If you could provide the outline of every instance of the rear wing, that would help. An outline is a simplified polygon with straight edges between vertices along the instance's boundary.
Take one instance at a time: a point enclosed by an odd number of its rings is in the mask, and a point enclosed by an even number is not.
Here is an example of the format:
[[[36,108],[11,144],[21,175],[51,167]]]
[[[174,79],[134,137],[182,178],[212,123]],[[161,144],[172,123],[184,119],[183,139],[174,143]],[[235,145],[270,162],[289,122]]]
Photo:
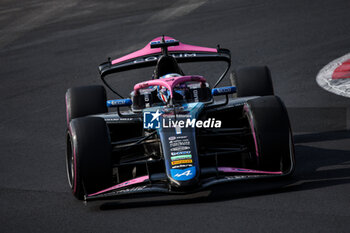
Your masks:
[[[178,63],[200,62],[207,61],[223,61],[227,63],[227,67],[215,84],[214,87],[218,85],[227,73],[231,64],[231,58],[230,51],[219,47],[213,48],[203,47],[185,44],[178,41],[173,38],[165,36],[166,37],[158,37],[154,39],[143,48],[137,51],[114,60],[108,59],[108,61],[99,65],[99,70],[101,78],[105,85],[118,95],[105,81],[105,76],[114,73],[135,69],[143,68],[152,66],[156,66],[159,57],[164,53],[162,43],[167,47],[167,54],[173,56]]]

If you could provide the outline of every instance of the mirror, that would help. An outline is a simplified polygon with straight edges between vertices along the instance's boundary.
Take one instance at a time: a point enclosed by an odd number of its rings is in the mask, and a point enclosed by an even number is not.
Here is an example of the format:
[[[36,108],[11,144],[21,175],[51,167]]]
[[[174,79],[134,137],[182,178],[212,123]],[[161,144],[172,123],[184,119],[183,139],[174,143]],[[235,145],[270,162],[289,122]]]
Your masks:
[[[108,100],[107,103],[107,107],[116,107],[127,106],[131,106],[132,104],[132,103],[131,99],[127,98],[128,99],[122,99]]]
[[[212,94],[213,96],[217,96],[231,94],[236,93],[236,87],[234,86],[228,86],[224,87],[214,88],[212,90]]]

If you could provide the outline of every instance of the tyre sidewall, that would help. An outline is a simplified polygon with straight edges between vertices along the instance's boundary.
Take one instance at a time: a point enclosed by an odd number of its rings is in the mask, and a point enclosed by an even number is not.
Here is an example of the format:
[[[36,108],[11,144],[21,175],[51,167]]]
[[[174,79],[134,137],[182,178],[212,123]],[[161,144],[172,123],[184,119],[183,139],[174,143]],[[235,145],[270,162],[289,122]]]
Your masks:
[[[248,120],[249,127],[251,128],[254,144],[254,148],[251,150],[255,152],[259,168],[266,171],[283,171],[284,173],[289,171],[292,165],[292,161],[294,156],[294,147],[291,139],[292,135],[287,112],[281,100],[275,96],[267,96],[247,101],[244,107],[244,113]]]
[[[80,199],[86,194],[90,194],[101,190],[108,187],[112,184],[111,146],[110,142],[108,129],[104,119],[97,117],[86,117],[82,118],[77,118],[72,120],[70,124],[69,135],[71,138],[73,147],[74,165],[74,180],[72,189],[75,196]]]

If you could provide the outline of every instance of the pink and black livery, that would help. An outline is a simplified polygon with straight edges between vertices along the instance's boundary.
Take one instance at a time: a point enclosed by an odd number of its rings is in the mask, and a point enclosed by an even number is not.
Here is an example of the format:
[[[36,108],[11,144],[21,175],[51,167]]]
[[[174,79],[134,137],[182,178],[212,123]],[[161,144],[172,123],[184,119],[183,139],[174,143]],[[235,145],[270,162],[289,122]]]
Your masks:
[[[142,49],[114,60],[110,59],[99,66],[100,75],[106,86],[122,99],[107,100],[106,92],[103,86],[90,86],[70,88],[66,94],[67,120],[67,150],[66,159],[68,180],[74,196],[87,201],[117,198],[122,195],[149,193],[183,194],[206,189],[215,184],[241,180],[277,177],[291,175],[295,167],[294,148],[291,129],[286,109],[280,98],[274,95],[270,73],[268,67],[247,67],[235,70],[235,86],[217,87],[230,69],[231,61],[230,51],[219,47],[215,48],[202,47],[184,44],[170,37],[164,36],[154,39]],[[148,75],[153,79],[135,84],[129,98],[124,99],[113,87],[106,82],[105,77],[110,74],[150,66],[154,66],[154,72]],[[185,74],[181,68],[181,63],[197,62],[218,61],[226,62],[227,67],[211,88],[207,79],[199,74]],[[158,97],[159,86],[166,89],[169,96],[163,100]],[[189,123],[186,125],[174,124],[175,121]],[[195,122],[202,122],[203,127]],[[215,96],[225,96],[223,99]]]

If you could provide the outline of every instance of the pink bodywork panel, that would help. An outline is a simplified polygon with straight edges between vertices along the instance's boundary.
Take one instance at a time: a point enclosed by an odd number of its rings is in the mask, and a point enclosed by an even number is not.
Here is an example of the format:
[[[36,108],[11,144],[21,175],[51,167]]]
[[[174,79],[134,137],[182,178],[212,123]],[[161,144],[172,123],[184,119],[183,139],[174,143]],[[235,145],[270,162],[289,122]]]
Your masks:
[[[149,176],[147,175],[145,176],[143,176],[130,180],[124,182],[111,187],[100,191],[92,194],[87,195],[90,196],[88,197],[104,193],[109,191],[114,190],[128,186],[135,184],[142,183],[148,180],[149,178]]]
[[[156,41],[160,41],[163,37],[158,37],[154,39],[143,48],[137,51],[124,56],[120,58],[116,59],[111,62],[113,65],[119,63],[132,59],[139,57],[140,57],[153,54],[161,53],[161,49],[157,48],[151,49],[150,44],[152,42]],[[217,53],[217,49],[213,48],[203,47],[191,45],[184,44],[180,42],[179,41],[179,45],[170,47],[168,49],[169,52],[179,51],[206,52],[210,52]],[[164,38],[166,40],[174,40],[174,38],[166,36]]]
[[[184,82],[191,81],[196,81],[204,83],[206,82],[206,79],[204,77],[195,75],[192,75],[190,76],[170,77],[168,78],[151,80],[139,83],[134,86],[134,90],[136,94],[139,89],[141,89],[146,88],[152,86],[162,86],[167,88],[170,92],[170,96],[173,97],[173,88],[177,85]]]

